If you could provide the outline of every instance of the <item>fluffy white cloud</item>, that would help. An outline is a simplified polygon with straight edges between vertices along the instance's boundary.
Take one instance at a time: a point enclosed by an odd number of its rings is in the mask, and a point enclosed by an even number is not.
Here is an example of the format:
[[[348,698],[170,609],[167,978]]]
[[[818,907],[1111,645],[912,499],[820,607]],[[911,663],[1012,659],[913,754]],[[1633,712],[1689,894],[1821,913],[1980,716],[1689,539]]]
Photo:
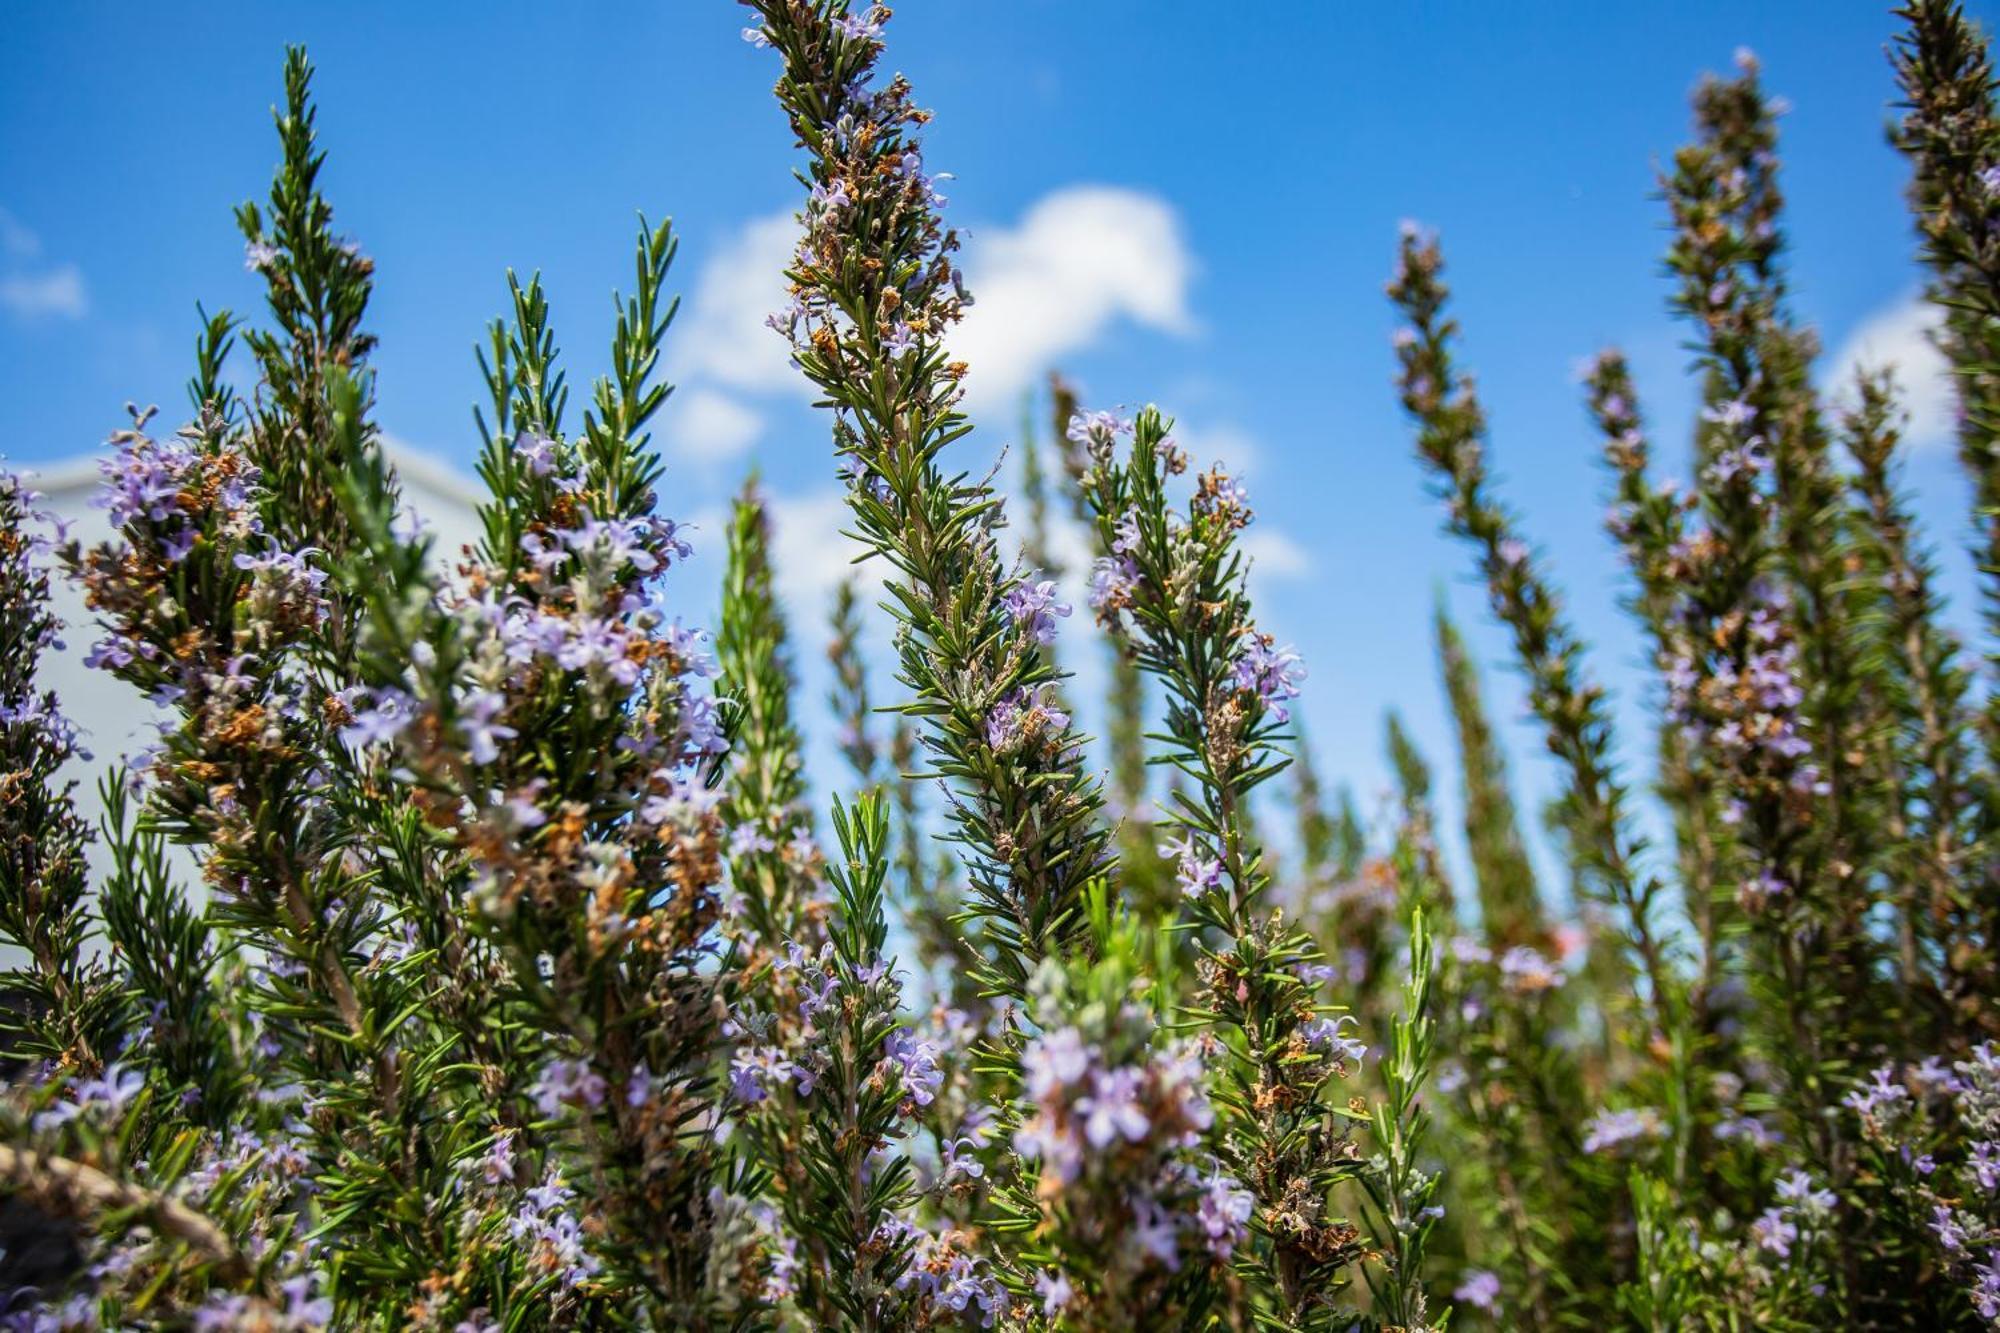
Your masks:
[[[668,415],[668,438],[677,454],[696,463],[717,464],[736,458],[753,444],[763,430],[763,417],[731,396],[702,386],[678,395]]]
[[[1920,294],[1903,299],[1869,317],[1846,339],[1828,365],[1827,388],[1838,401],[1850,400],[1856,369],[1892,367],[1909,417],[1906,435],[1913,447],[1933,446],[1948,441],[1953,435],[1957,404],[1947,361],[1931,340],[1941,321],[1941,309]]]
[[[24,319],[50,318],[81,318],[89,307],[82,271],[72,262],[48,266],[40,264],[42,248],[40,237],[10,213],[0,207],[0,306],[0,310]]]
[[[766,317],[786,306],[789,299],[783,274],[795,251],[800,226],[790,211],[750,220],[730,243],[713,253],[702,266],[683,324],[673,332],[672,375],[683,380],[705,379],[745,391],[810,393],[812,387],[791,364],[789,347],[783,337],[765,324]]]
[[[22,318],[54,317],[59,318],[81,318],[88,310],[88,301],[81,271],[73,264],[63,264],[43,271],[0,276],[0,307]]]
[[[967,391],[975,405],[1006,404],[1061,357],[1095,342],[1117,319],[1164,332],[1186,334],[1194,329],[1186,299],[1195,266],[1176,211],[1157,196],[1114,186],[1072,186],[1053,192],[1034,204],[1016,229],[975,228],[966,245],[965,270],[975,303],[951,338],[952,352],[970,363]]]
[[[1311,574],[1314,563],[1310,554],[1301,544],[1279,529],[1264,524],[1260,520],[1242,535],[1241,547],[1251,562],[1251,578],[1258,582],[1280,579],[1295,579]]]
[[[1172,334],[1188,334],[1195,327],[1186,302],[1195,266],[1176,210],[1157,196],[1125,188],[1086,185],[1063,188],[1039,199],[1015,227],[976,227],[966,237],[964,264],[975,303],[951,337],[952,352],[972,364],[967,390],[974,407],[1010,404],[1019,391],[1065,356],[1093,344],[1118,321]],[[704,262],[673,344],[671,375],[685,383],[720,385],[743,392],[809,395],[813,389],[791,363],[789,347],[764,321],[789,302],[783,272],[795,250],[800,225],[790,211],[753,219]]]

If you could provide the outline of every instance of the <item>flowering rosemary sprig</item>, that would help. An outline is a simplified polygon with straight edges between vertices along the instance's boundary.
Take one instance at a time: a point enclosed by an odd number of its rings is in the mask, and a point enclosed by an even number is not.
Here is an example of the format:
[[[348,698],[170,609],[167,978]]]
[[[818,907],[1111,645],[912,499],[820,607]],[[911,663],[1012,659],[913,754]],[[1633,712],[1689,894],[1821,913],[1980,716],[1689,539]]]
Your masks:
[[[1539,570],[1531,547],[1517,534],[1514,517],[1494,498],[1484,459],[1486,420],[1470,378],[1455,367],[1452,345],[1459,327],[1447,314],[1442,255],[1436,241],[1406,227],[1390,295],[1410,323],[1396,338],[1404,406],[1418,426],[1418,449],[1446,503],[1449,529],[1476,547],[1494,610],[1510,630],[1530,687],[1529,704],[1544,724],[1548,746],[1568,769],[1559,814],[1582,887],[1597,901],[1621,914],[1627,939],[1638,957],[1648,984],[1645,1006],[1653,1031],[1670,1029],[1679,986],[1654,912],[1661,885],[1642,866],[1644,839],[1631,828],[1625,787],[1614,770],[1612,724],[1604,691],[1584,674],[1582,645],[1562,614],[1559,596]]]
[[[1996,919],[1963,879],[1980,854],[1973,785],[1976,768],[1967,670],[1960,664],[1960,643],[1939,622],[1942,610],[1933,561],[1916,536],[1914,522],[1894,475],[1901,434],[1893,383],[1886,372],[1857,378],[1855,404],[1842,416],[1841,437],[1855,465],[1850,482],[1863,509],[1862,554],[1882,600],[1875,649],[1898,668],[1883,675],[1894,723],[1885,736],[1891,755],[1886,789],[1875,797],[1892,807],[1884,830],[1891,835],[1890,874],[1898,886],[1897,966],[1903,987],[1916,1004],[1939,1003],[1951,1010],[1938,1035],[1994,1020],[1989,1008],[1972,997],[1992,993]]]
[[[53,521],[35,507],[39,497],[18,474],[0,468],[0,941],[20,951],[20,959],[0,974],[0,986],[18,998],[0,1027],[10,1049],[55,1071],[95,1074],[112,1051],[123,1024],[121,987],[85,946],[93,931],[84,855],[90,832],[74,807],[74,783],[62,780],[60,770],[73,757],[84,754],[75,725],[64,716],[55,692],[37,689],[36,674],[46,650],[60,646],[58,622],[49,605],[51,534],[35,530]]]
[[[1432,1228],[1444,1210],[1431,1203],[1439,1184],[1439,1172],[1425,1171],[1419,1163],[1432,1118],[1423,1100],[1431,1072],[1434,1040],[1432,942],[1422,907],[1412,909],[1409,930],[1409,961],[1401,1011],[1393,1022],[1390,1048],[1380,1066],[1386,1096],[1374,1105],[1372,1126],[1378,1153],[1362,1178],[1376,1216],[1375,1238],[1383,1257],[1379,1267],[1363,1268],[1373,1294],[1376,1327],[1418,1333],[1433,1328],[1424,1281],[1424,1260]],[[1406,881],[1418,875],[1417,859],[1405,847],[1402,859]],[[1423,894],[1408,894],[1414,904]]]
[[[1092,607],[1108,629],[1126,639],[1141,668],[1161,681],[1168,698],[1164,757],[1193,787],[1176,792],[1166,820],[1178,837],[1171,849],[1185,919],[1214,937],[1202,946],[1195,1011],[1229,1046],[1220,1160],[1244,1182],[1259,1203],[1257,1242],[1239,1253],[1238,1269],[1261,1286],[1268,1317],[1286,1327],[1322,1327],[1333,1321],[1338,1275],[1360,1254],[1354,1227],[1330,1215],[1328,1194],[1354,1171],[1344,1119],[1327,1097],[1363,1049],[1318,1011],[1308,973],[1319,956],[1311,937],[1263,905],[1269,877],[1248,799],[1286,763],[1276,744],[1304,671],[1291,651],[1279,648],[1252,621],[1236,534],[1252,519],[1243,489],[1219,467],[1198,477],[1184,514],[1168,500],[1167,482],[1186,468],[1158,410],[1147,408],[1129,425],[1103,413],[1076,418],[1070,429],[1086,440],[1091,468],[1083,482],[1101,552],[1093,571]],[[1130,433],[1129,456],[1117,458],[1118,438]]]
[[[871,89],[886,11],[795,0],[754,0],[763,23],[748,33],[785,59],[776,94],[808,156],[804,235],[790,271],[795,302],[772,320],[793,342],[796,359],[834,413],[834,436],[859,537],[892,566],[890,608],[899,620],[900,679],[915,697],[903,710],[924,720],[926,758],[952,788],[956,837],[971,855],[969,914],[980,921],[991,951],[981,979],[994,990],[1020,996],[1036,961],[1080,945],[1083,888],[1105,873],[1105,834],[1098,822],[1099,788],[1084,768],[1078,738],[1051,693],[1057,674],[1041,650],[1060,612],[1047,585],[1005,567],[995,538],[1000,503],[986,482],[946,471],[942,452],[971,429],[957,408],[964,365],[948,360],[943,341],[966,301],[952,255],[958,240],[939,220],[941,201],[912,131],[925,120],[900,77]]]
[[[803,777],[799,735],[789,712],[793,685],[782,613],[773,591],[769,552],[769,521],[753,477],[735,503],[728,535],[719,632],[716,639],[717,693],[724,700],[723,731],[729,743],[720,814],[730,833],[728,856],[731,883],[745,921],[766,948],[775,949],[783,939],[810,940],[817,856]]]
[[[1967,16],[1958,0],[1914,0],[1895,11],[1909,26],[1898,36],[1893,56],[1905,111],[1893,139],[1912,165],[1909,195],[1924,260],[1933,273],[1929,296],[1941,308],[1943,323],[1939,344],[1951,364],[1959,403],[1958,432],[1960,458],[1972,481],[1976,542],[1972,553],[1983,575],[1982,591],[1988,635],[2000,634],[2000,479],[2000,257],[2000,188],[2000,116],[1995,109],[1995,80],[1988,38]],[[1986,737],[1989,761],[2000,754],[2000,703],[1988,700]]]
[[[1604,458],[1615,484],[1605,524],[1622,551],[1636,585],[1628,603],[1648,631],[1655,668],[1663,673],[1701,671],[1707,659],[1688,641],[1694,629],[1682,611],[1681,566],[1688,556],[1686,509],[1695,502],[1670,481],[1656,486],[1647,475],[1650,452],[1635,386],[1623,354],[1611,348],[1592,359],[1586,377],[1590,413],[1604,440]],[[1718,977],[1724,920],[1733,896],[1718,893],[1730,856],[1728,826],[1722,821],[1718,777],[1710,767],[1697,763],[1681,726],[1658,727],[1659,789],[1673,820],[1682,901],[1700,942],[1699,971],[1690,984],[1690,1008],[1697,1030],[1705,1026],[1709,994]]]

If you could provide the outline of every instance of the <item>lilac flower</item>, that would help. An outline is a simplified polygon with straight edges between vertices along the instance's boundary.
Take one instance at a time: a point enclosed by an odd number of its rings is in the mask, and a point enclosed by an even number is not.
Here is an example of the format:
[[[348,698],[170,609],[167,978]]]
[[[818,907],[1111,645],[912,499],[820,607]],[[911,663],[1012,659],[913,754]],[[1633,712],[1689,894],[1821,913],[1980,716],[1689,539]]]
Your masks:
[[[565,1104],[595,1110],[604,1104],[607,1092],[606,1081],[584,1060],[555,1059],[544,1067],[540,1077],[530,1090],[539,1111],[545,1117],[555,1116]]]
[[[1093,565],[1088,600],[1092,610],[1100,612],[1114,611],[1130,602],[1137,589],[1140,572],[1136,564],[1128,557],[1106,556],[1097,558]]]
[[[1552,963],[1532,947],[1523,945],[1510,948],[1499,959],[1499,969],[1504,983],[1513,991],[1524,994],[1554,989],[1562,985],[1563,975]]]
[[[1773,1147],[1781,1140],[1781,1136],[1757,1116],[1743,1115],[1723,1118],[1715,1125],[1714,1134],[1717,1140],[1727,1142],[1740,1140],[1758,1151],[1766,1151]]]
[[[1967,1245],[1968,1234],[1960,1217],[1947,1205],[1940,1203],[1934,1206],[1931,1227],[1941,1246],[1949,1253],[1964,1254]]]
[[[972,1138],[961,1136],[945,1143],[942,1156],[942,1182],[947,1183],[960,1176],[970,1180],[984,1177],[985,1167],[974,1154],[978,1146]]]
[[[1869,1083],[1847,1095],[1841,1101],[1865,1120],[1879,1120],[1887,1113],[1899,1110],[1908,1104],[1910,1097],[1908,1090],[1894,1079],[1894,1067],[1885,1064],[1871,1072]]]
[[[1220,859],[1207,854],[1207,850],[1196,842],[1193,833],[1187,832],[1179,839],[1160,847],[1160,854],[1175,861],[1176,882],[1185,898],[1196,899],[1222,886],[1224,867]]]
[[[1134,1143],[1145,1138],[1152,1125],[1138,1101],[1142,1080],[1141,1070],[1129,1067],[1119,1068],[1097,1071],[1093,1076],[1091,1093],[1077,1101],[1077,1110],[1083,1118],[1085,1137],[1094,1148],[1103,1149],[1120,1136]]]
[[[1131,1239],[1139,1252],[1164,1264],[1173,1272],[1180,1269],[1178,1227],[1176,1220],[1157,1200],[1142,1196],[1133,1201],[1134,1222]]]
[[[1649,1107],[1618,1110],[1600,1109],[1585,1125],[1584,1152],[1593,1154],[1621,1149],[1627,1144],[1646,1139],[1658,1139],[1664,1135],[1664,1127],[1657,1112]]]
[[[1248,1225],[1254,1206],[1254,1196],[1234,1178],[1218,1171],[1202,1181],[1202,1190],[1197,1207],[1197,1221],[1206,1237],[1209,1251],[1219,1258],[1227,1259],[1248,1234]]]
[[[481,1158],[479,1164],[482,1177],[489,1184],[498,1185],[511,1182],[515,1176],[516,1163],[514,1147],[515,1141],[515,1130],[503,1129],[497,1133],[487,1152]]]
[[[2000,1144],[1990,1140],[1975,1141],[1970,1147],[1967,1163],[1981,1189],[1989,1193],[2000,1191]]]
[[[892,326],[889,334],[883,343],[884,350],[892,357],[900,357],[916,347],[916,338],[910,325],[902,321],[897,321]]]
[[[1357,1022],[1352,1015],[1342,1014],[1337,1017],[1319,1016],[1300,1028],[1300,1035],[1309,1048],[1326,1051],[1338,1058],[1358,1062],[1365,1059],[1368,1047],[1358,1040],[1342,1035],[1343,1027]]]
[[[516,729],[491,721],[506,708],[506,699],[497,692],[479,689],[468,692],[460,701],[463,714],[459,723],[468,741],[468,755],[474,764],[483,765],[493,763],[499,756],[497,740],[518,736]]]
[[[890,1033],[884,1044],[887,1060],[899,1067],[903,1083],[915,1105],[920,1107],[929,1105],[942,1085],[945,1074],[936,1061],[939,1053],[936,1044],[919,1038],[907,1028],[898,1028]]]
[[[1754,421],[1757,415],[1757,409],[1747,402],[1740,400],[1731,400],[1702,409],[1703,419],[1715,424],[1731,428],[1746,425]]]
[[[771,44],[769,37],[765,30],[760,27],[746,27],[741,30],[741,37],[743,41],[757,48],[769,48]]]
[[[793,1063],[778,1049],[767,1047],[753,1047],[736,1050],[730,1065],[730,1094],[741,1103],[753,1105],[766,1100],[772,1087],[792,1077],[796,1071]]]
[[[350,722],[339,729],[338,736],[343,746],[353,753],[392,742],[406,729],[413,717],[414,700],[407,693],[387,687],[374,690],[357,690],[344,699],[353,710]],[[353,706],[365,697],[370,701],[357,709]]]
[[[1041,1298],[1043,1315],[1052,1317],[1069,1305],[1075,1296],[1075,1290],[1069,1278],[1058,1269],[1046,1269],[1037,1274],[1035,1281],[1035,1293]]]
[[[1750,1234],[1758,1247],[1781,1258],[1790,1258],[1791,1247],[1798,1237],[1798,1228],[1781,1209],[1773,1208],[1767,1210],[1751,1223]]]
[[[1490,1314],[1497,1314],[1502,1287],[1498,1275],[1488,1269],[1467,1269],[1453,1293],[1453,1299],[1472,1306]]]
[[[1812,1213],[1829,1213],[1837,1204],[1836,1196],[1829,1190],[1814,1187],[1811,1177],[1803,1170],[1793,1169],[1781,1175],[1776,1183],[1776,1195],[1790,1207]]]
[[[519,433],[513,443],[513,452],[535,477],[546,477],[556,469],[556,441],[538,431],[528,429]]]
[[[267,242],[259,240],[246,243],[245,252],[245,271],[256,272],[268,271],[276,262],[280,253],[277,247]]]
[[[1288,723],[1290,715],[1284,703],[1300,695],[1299,683],[1306,673],[1300,658],[1292,649],[1274,649],[1268,636],[1252,633],[1234,663],[1233,676],[1235,688],[1258,695],[1276,722]]]
[[[1132,423],[1110,412],[1099,411],[1087,413],[1080,412],[1072,417],[1066,430],[1066,438],[1074,444],[1086,446],[1096,443],[1100,448],[1109,449],[1118,435],[1131,433]]]
[[[1045,1100],[1058,1090],[1079,1082],[1088,1070],[1091,1054],[1077,1029],[1070,1027],[1046,1034],[1028,1043],[1021,1059],[1028,1091],[1035,1100]]]
[[[1071,616],[1072,606],[1058,599],[1055,583],[1051,580],[1023,580],[1012,587],[1001,601],[1011,624],[1029,634],[1041,645],[1053,644],[1056,636],[1055,618]]]

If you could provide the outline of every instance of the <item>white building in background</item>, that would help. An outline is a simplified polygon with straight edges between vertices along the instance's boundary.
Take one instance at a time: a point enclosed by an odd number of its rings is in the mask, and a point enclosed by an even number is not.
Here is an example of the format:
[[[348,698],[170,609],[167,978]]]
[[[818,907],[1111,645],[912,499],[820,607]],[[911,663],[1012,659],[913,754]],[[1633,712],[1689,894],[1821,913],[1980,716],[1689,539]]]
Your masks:
[[[39,670],[40,684],[59,693],[65,714],[77,724],[93,757],[72,762],[67,775],[77,781],[78,809],[94,829],[102,808],[96,787],[101,776],[153,742],[156,710],[137,690],[107,672],[86,667],[83,660],[100,635],[77,587],[58,572],[51,580],[54,608],[63,625],[64,650],[46,654]],[[476,507],[484,492],[480,484],[448,465],[388,438],[383,451],[400,479],[403,502],[423,520],[435,537],[434,551],[441,561],[455,561],[461,549],[479,539]],[[46,466],[20,465],[31,487],[47,496],[40,506],[63,519],[86,548],[111,536],[106,512],[93,503],[101,476],[96,456]],[[92,850],[92,868],[102,871],[102,848]]]

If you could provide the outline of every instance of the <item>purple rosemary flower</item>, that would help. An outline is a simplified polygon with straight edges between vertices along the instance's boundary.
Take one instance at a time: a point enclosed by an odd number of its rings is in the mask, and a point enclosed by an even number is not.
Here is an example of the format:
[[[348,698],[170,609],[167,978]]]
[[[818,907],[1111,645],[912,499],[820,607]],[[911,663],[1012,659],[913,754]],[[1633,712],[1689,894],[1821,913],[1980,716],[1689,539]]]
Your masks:
[[[1798,1238],[1798,1228],[1781,1209],[1768,1209],[1750,1224],[1751,1237],[1758,1247],[1780,1258],[1789,1258],[1792,1252],[1791,1248]]]
[[[1300,695],[1299,683],[1307,673],[1298,655],[1290,649],[1275,649],[1269,636],[1252,632],[1233,666],[1233,678],[1236,689],[1256,694],[1275,720],[1281,724],[1289,721],[1290,715],[1286,702]]]
[[[1051,580],[1023,580],[1012,587],[1002,599],[1002,605],[1012,625],[1030,635],[1040,644],[1051,645],[1056,639],[1056,618],[1071,616],[1071,605],[1059,600],[1055,583]]]
[[[1196,1214],[1210,1252],[1219,1258],[1228,1259],[1248,1234],[1248,1225],[1254,1206],[1254,1196],[1233,1177],[1222,1173],[1218,1170],[1203,1181]]]
[[[1207,849],[1196,842],[1192,832],[1187,832],[1179,839],[1160,847],[1160,854],[1175,861],[1176,882],[1184,897],[1194,900],[1223,885],[1224,866],[1220,859],[1208,854]]]
[[[1665,1129],[1657,1111],[1649,1107],[1618,1110],[1600,1109],[1585,1125],[1584,1151],[1591,1154],[1619,1151],[1634,1143],[1663,1137]]]
[[[1094,1148],[1103,1149],[1120,1136],[1135,1143],[1145,1138],[1152,1125],[1138,1099],[1142,1084],[1142,1071],[1128,1066],[1094,1073],[1092,1092],[1077,1101],[1077,1110],[1084,1117],[1084,1136]]]
[[[1075,1290],[1069,1278],[1058,1269],[1046,1269],[1037,1274],[1035,1281],[1035,1293],[1041,1298],[1043,1315],[1052,1317],[1064,1309],[1074,1300]]]
[[[1502,1287],[1498,1275],[1489,1270],[1475,1268],[1466,1270],[1453,1294],[1453,1299],[1481,1310],[1489,1314],[1497,1314]]]

